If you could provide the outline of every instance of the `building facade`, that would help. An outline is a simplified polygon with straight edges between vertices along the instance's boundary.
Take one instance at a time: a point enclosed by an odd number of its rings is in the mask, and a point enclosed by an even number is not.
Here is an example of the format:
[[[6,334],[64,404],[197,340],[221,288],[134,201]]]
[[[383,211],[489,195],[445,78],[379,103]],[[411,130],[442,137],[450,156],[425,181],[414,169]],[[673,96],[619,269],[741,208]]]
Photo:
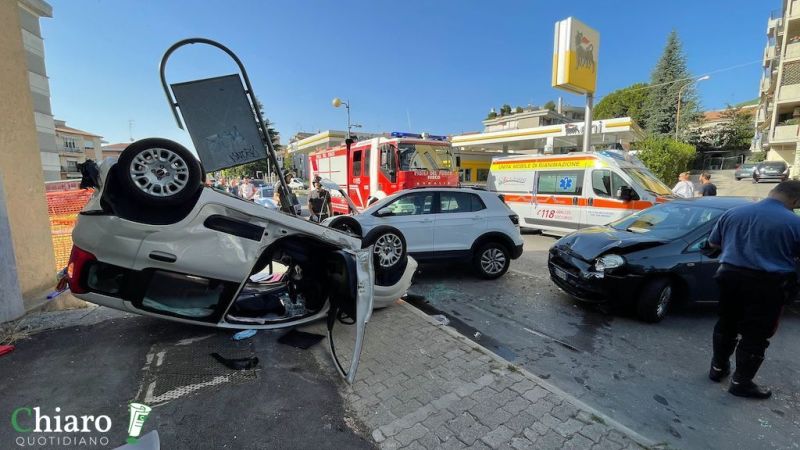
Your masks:
[[[46,299],[46,292],[52,291],[55,280],[55,264],[46,199],[42,159],[46,154],[41,149],[41,114],[35,115],[31,73],[28,69],[31,59],[30,48],[33,34],[30,29],[38,30],[38,24],[31,23],[31,9],[36,9],[43,13],[38,16],[49,16],[50,6],[41,1],[0,1],[0,62],[0,90],[2,94],[0,105],[0,203],[0,322],[14,319]]]
[[[101,147],[101,158],[98,159],[94,158],[96,161],[101,161],[109,157],[118,158],[121,154],[127,147],[131,143],[118,143],[106,145]]]
[[[41,17],[52,18],[52,7],[43,0],[18,0],[20,30],[24,47],[25,65],[27,69],[32,100],[37,133],[37,138],[45,181],[61,180],[61,169],[59,151],[56,145],[55,128],[50,102],[50,90],[45,61],[44,43],[39,22]]]
[[[55,120],[56,143],[58,151],[60,170],[60,179],[64,180],[74,178],[80,178],[81,174],[78,170],[77,165],[82,163],[89,159],[97,161],[102,160],[102,153],[101,136],[81,130],[67,126],[65,121],[59,120]]]
[[[800,155],[798,148],[800,141],[800,0],[782,0],[782,10],[772,12],[767,22],[767,43],[763,55],[763,73],[760,82],[760,102],[755,115],[756,131],[752,151],[767,151],[766,159],[783,161],[792,166],[792,177],[800,176]]]

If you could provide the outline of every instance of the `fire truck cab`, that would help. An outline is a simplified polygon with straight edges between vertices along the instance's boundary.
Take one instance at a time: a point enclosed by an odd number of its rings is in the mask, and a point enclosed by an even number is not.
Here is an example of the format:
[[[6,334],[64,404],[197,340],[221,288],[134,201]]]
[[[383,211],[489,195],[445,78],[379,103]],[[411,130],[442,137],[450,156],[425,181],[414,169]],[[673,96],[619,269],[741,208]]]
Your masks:
[[[344,146],[321,150],[310,155],[310,178],[317,176],[331,180],[340,185],[359,209],[365,208],[374,202],[398,191],[419,186],[457,186],[459,181],[457,169],[450,144],[445,136],[434,136],[423,134],[394,132],[390,135],[352,143],[349,150]],[[334,192],[331,192],[334,214],[346,214],[350,212],[347,202]]]

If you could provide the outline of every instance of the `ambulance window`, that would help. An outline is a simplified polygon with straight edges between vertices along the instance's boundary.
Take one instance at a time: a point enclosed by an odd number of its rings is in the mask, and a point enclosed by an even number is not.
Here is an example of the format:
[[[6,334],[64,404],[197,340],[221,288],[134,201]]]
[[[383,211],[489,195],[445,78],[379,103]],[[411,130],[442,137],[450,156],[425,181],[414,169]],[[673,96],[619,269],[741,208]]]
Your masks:
[[[538,177],[537,194],[566,195],[581,195],[584,173],[584,171],[541,171]]]
[[[353,176],[361,176],[361,160],[362,152],[363,151],[360,150],[353,152],[352,171]]]
[[[629,184],[615,172],[608,170],[594,170],[592,173],[592,188],[595,195],[601,197],[612,198],[616,198],[616,192],[623,186],[629,187]]]

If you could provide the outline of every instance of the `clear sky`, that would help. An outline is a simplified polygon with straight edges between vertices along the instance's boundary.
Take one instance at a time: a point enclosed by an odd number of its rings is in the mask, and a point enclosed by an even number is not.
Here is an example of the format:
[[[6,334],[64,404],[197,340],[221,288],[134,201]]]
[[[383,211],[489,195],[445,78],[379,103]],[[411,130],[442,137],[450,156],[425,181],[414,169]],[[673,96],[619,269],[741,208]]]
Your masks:
[[[572,15],[600,31],[598,96],[638,81],[647,81],[672,28],[679,32],[691,71],[697,75],[750,63],[741,68],[713,73],[710,80],[699,83],[698,89],[704,109],[716,109],[757,97],[768,15],[780,6],[780,0],[573,0],[569,1],[365,0],[306,1],[208,0],[51,0],[55,17],[42,20],[54,115],[71,126],[102,135],[111,143],[129,139],[129,120],[133,120],[133,138],[167,137],[189,145],[189,135],[177,128],[167,105],[156,69],[163,52],[175,41],[188,37],[208,37],[227,45],[242,58],[267,114],[286,142],[296,132],[346,128],[345,110],[330,106],[335,95],[351,101],[353,122],[362,124],[365,131],[408,131],[447,134],[482,130],[481,121],[492,106],[542,104],[561,95],[568,104],[583,104],[583,98],[550,88],[554,22]],[[168,79],[175,82],[235,72],[233,64],[215,50],[192,47],[181,48],[170,61]]]

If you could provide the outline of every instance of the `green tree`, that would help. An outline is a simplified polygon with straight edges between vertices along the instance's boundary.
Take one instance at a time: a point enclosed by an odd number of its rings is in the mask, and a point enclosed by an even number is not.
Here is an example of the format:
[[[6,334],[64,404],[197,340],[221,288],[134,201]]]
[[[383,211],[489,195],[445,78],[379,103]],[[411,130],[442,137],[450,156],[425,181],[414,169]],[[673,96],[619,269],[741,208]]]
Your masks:
[[[744,110],[740,107],[728,105],[726,109],[720,114],[720,123],[710,126],[703,126],[703,121],[690,128],[685,135],[685,140],[696,146],[699,152],[710,150],[743,151],[749,149],[754,134],[753,117],[751,112]]]
[[[505,104],[501,107],[500,111],[500,115],[501,117],[504,116],[509,115],[512,113],[512,109],[510,105],[509,104]]]
[[[493,109],[488,113],[488,114],[485,120],[489,120],[497,118],[498,116],[497,112]]]
[[[671,185],[677,178],[678,174],[687,170],[689,166],[694,160],[696,156],[696,150],[693,145],[681,142],[670,138],[659,136],[651,136],[637,143],[636,148],[640,149],[638,157],[653,174],[666,184]]]
[[[624,117],[631,117],[635,123],[644,126],[646,121],[645,106],[648,95],[647,83],[637,83],[610,93],[601,99],[594,108],[593,115],[596,120]]]
[[[543,105],[543,109],[554,111],[556,110],[556,105],[554,101],[550,100]]]
[[[521,113],[525,110],[520,106],[517,106],[514,111],[516,113]]]
[[[686,58],[676,31],[672,31],[669,36],[664,50],[661,57],[652,73],[644,110],[646,118],[646,128],[648,132],[658,135],[675,135],[678,95],[682,87],[680,129],[687,130],[689,125],[696,120],[699,115],[699,107],[698,98],[692,82],[692,77],[687,68]]]

